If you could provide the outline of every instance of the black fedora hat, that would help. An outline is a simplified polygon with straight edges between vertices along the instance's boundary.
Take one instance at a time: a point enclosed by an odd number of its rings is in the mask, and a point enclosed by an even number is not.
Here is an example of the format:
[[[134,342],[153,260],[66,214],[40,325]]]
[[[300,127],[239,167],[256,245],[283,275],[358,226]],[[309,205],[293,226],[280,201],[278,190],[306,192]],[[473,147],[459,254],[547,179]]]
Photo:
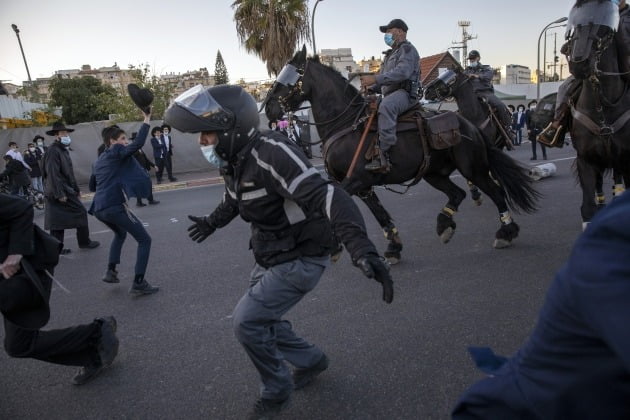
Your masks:
[[[0,293],[0,311],[7,320],[13,324],[28,329],[38,329],[43,327],[48,321],[50,317],[50,312],[49,301],[51,286],[51,280],[46,277],[44,285],[40,276],[26,259],[22,258],[21,264],[24,271],[2,281],[3,293]]]
[[[132,100],[142,111],[146,113],[150,113],[150,106],[154,99],[154,95],[149,89],[145,88],[141,88],[137,85],[132,83],[127,85],[127,89],[130,96]]]
[[[72,132],[75,130],[67,127],[66,128],[62,121],[57,121],[53,123],[51,130],[46,131],[46,134],[50,136],[56,136],[59,131],[63,131]]]
[[[379,27],[380,31],[384,33],[388,30],[393,28],[397,28],[402,30],[406,33],[408,31],[408,27],[404,21],[400,19],[393,19],[386,25],[384,25]]]

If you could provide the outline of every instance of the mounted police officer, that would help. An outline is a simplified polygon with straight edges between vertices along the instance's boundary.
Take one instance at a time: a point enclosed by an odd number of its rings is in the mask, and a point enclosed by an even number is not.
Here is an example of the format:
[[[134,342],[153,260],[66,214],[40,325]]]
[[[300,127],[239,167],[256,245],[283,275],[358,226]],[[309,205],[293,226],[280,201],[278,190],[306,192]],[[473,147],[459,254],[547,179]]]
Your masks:
[[[570,112],[569,103],[569,99],[581,89],[581,82],[570,75],[558,88],[554,118],[552,122],[538,135],[537,140],[547,145],[561,147],[564,143],[564,136],[566,132],[567,122]],[[626,4],[626,0],[614,0],[613,3],[618,3],[619,11],[619,22],[617,31],[619,32],[624,45],[630,52],[630,7]],[[567,43],[562,47],[561,52],[566,55],[566,49]]]
[[[369,171],[386,172],[390,170],[389,151],[396,143],[396,128],[398,116],[416,104],[420,98],[420,58],[416,49],[406,38],[408,27],[402,19],[393,19],[389,24],[379,27],[380,31],[384,33],[384,41],[391,49],[385,52],[385,57],[378,75],[367,75],[361,76],[361,85],[381,92],[383,97],[378,109],[378,124],[379,136],[378,155],[364,167]]]
[[[471,50],[468,55],[469,64],[463,72],[468,75],[473,86],[474,91],[481,97],[485,99],[495,111],[507,135],[511,137],[507,139],[514,143],[513,135],[511,129],[512,120],[508,109],[502,101],[495,95],[492,80],[494,73],[493,69],[489,66],[480,63],[480,53],[476,50]]]
[[[290,323],[281,317],[315,287],[330,261],[332,230],[341,238],[353,261],[369,277],[373,277],[383,285],[383,299],[389,303],[393,298],[393,283],[386,265],[367,236],[363,219],[356,204],[344,190],[326,181],[310,163],[296,144],[280,133],[272,131],[259,132],[259,114],[254,98],[237,85],[220,85],[207,89],[199,85],[179,96],[166,112],[165,121],[182,132],[200,133],[199,142],[204,157],[212,164],[219,167],[225,182],[224,199],[209,216],[188,216],[194,223],[187,229],[192,240],[202,242],[217,229],[225,226],[238,216],[251,224],[252,232],[250,243],[256,262],[251,273],[249,289],[240,300],[232,314],[235,334],[259,372],[262,384],[262,395],[255,405],[251,418],[264,418],[285,408],[293,389],[303,388],[328,367],[328,359],[323,351],[296,335]],[[284,361],[296,367],[292,374]]]

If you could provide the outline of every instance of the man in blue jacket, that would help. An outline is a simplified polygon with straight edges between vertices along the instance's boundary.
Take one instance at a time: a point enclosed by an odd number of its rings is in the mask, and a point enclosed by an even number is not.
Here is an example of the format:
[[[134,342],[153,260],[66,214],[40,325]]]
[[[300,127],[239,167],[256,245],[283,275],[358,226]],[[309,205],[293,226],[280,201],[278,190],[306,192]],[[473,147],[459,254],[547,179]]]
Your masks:
[[[475,384],[464,393],[453,412],[453,419],[630,419],[630,334],[627,329],[630,318],[630,265],[628,261],[630,250],[630,194],[625,193],[597,214],[585,231],[577,240],[567,263],[559,271],[549,289],[536,326],[529,339],[514,356],[507,360],[493,354],[488,348],[470,348],[479,366],[486,366],[485,372],[493,375]]]
[[[151,246],[151,238],[141,222],[128,208],[126,197],[148,198],[151,193],[151,182],[147,171],[143,169],[134,157],[135,152],[142,148],[148,136],[150,115],[144,112],[144,123],[141,127],[135,140],[129,144],[125,132],[117,126],[106,127],[101,134],[106,148],[95,163],[90,181],[90,190],[96,192],[89,212],[111,229],[115,235],[110,248],[107,272],[102,280],[107,283],[119,283],[116,267],[120,262],[122,246],[129,232],[138,243],[134,280],[129,293],[136,296],[156,293],[160,289],[149,284],[145,278]]]

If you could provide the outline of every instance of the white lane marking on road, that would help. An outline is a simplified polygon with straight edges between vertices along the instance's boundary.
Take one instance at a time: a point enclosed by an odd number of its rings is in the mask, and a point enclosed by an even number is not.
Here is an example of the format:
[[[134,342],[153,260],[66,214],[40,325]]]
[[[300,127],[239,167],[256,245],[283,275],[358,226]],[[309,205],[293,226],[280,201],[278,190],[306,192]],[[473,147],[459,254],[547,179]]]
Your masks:
[[[172,218],[169,220],[173,223],[177,223],[178,221],[178,219],[176,218]]]

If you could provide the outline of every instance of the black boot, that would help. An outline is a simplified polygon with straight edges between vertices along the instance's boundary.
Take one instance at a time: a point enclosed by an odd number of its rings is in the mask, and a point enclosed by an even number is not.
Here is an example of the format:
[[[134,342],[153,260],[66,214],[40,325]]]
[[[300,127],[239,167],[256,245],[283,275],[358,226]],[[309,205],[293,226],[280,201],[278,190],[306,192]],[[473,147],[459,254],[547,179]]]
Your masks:
[[[373,158],[373,160],[366,164],[365,169],[369,171],[376,172],[380,172],[387,173],[391,168],[388,152],[384,151],[380,148],[378,148],[378,155]]]
[[[541,133],[536,137],[537,141],[545,145],[553,147],[564,147],[564,139],[566,131],[565,127],[566,127],[565,121],[569,111],[569,106],[565,103],[560,103],[555,111],[554,120],[545,127]]]

